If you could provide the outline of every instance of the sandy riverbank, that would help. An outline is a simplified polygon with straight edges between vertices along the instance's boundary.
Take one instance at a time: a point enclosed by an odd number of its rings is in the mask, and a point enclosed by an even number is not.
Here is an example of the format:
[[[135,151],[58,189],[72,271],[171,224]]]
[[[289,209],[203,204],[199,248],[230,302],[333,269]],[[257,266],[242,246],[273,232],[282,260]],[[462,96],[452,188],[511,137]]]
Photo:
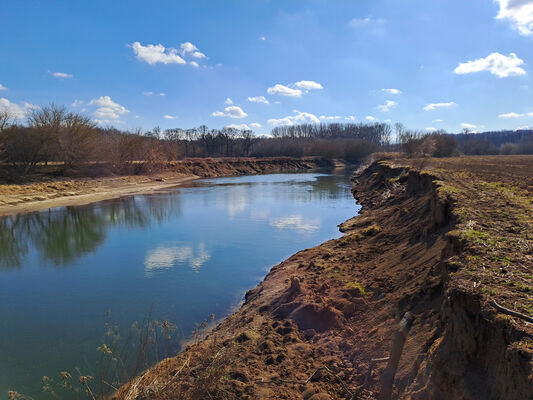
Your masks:
[[[77,206],[105,200],[138,194],[146,194],[161,190],[168,189],[198,178],[242,175],[249,174],[293,172],[311,170],[316,168],[337,166],[333,161],[317,158],[294,158],[281,157],[277,158],[232,158],[210,159],[191,159],[169,163],[164,171],[148,175],[136,175],[90,178],[68,178],[64,177],[50,178],[44,178],[36,182],[21,184],[0,184],[0,216],[37,211],[62,206]]]

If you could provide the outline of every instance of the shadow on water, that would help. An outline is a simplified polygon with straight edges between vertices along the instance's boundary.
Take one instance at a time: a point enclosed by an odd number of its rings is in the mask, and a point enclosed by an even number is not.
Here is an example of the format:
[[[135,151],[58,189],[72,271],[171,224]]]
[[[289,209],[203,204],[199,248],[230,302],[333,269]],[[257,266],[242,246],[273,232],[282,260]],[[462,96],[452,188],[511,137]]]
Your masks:
[[[34,247],[38,253],[40,260],[48,262],[57,267],[72,265],[74,261],[85,255],[93,252],[105,241],[107,232],[111,229],[117,227],[124,227],[145,229],[154,224],[160,223],[171,216],[177,216],[181,211],[179,196],[144,196],[140,198],[131,197],[80,207],[67,207],[39,212],[5,217],[0,219],[0,269],[7,269],[19,268],[23,265],[30,247]]]

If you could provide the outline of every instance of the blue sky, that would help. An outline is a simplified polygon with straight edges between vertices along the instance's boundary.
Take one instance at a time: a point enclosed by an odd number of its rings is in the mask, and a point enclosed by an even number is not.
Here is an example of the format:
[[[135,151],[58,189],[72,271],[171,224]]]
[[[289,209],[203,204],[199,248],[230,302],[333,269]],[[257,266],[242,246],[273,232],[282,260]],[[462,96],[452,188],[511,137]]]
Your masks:
[[[33,107],[53,102],[87,114],[103,125],[114,125],[120,129],[190,127],[206,124],[210,127],[249,126],[257,133],[268,133],[274,125],[304,122],[399,121],[412,128],[425,129],[442,128],[455,133],[466,127],[476,131],[533,126],[533,0],[380,0],[338,1],[334,0],[152,1],[43,1],[5,0],[0,10],[0,107],[7,107],[21,119]]]

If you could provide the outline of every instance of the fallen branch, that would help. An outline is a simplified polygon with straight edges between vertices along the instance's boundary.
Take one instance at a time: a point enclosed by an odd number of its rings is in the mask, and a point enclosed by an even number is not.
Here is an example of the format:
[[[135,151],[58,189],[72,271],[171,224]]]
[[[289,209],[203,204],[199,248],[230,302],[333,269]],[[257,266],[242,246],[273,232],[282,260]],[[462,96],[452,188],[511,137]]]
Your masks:
[[[489,303],[495,308],[502,313],[516,317],[524,320],[530,323],[533,323],[533,318],[524,314],[518,312],[507,308],[500,305],[495,301],[494,300]]]
[[[401,320],[393,340],[389,361],[386,368],[383,372],[381,381],[380,400],[389,400],[392,398],[392,394],[394,379],[399,363],[405,342],[413,321],[414,317],[411,312],[406,312]]]
[[[387,361],[391,358],[389,357],[382,357],[384,358],[379,358],[371,359],[369,365],[363,384],[356,389],[350,399],[351,400],[356,400],[358,395],[367,387],[371,376],[374,365],[379,362]]]

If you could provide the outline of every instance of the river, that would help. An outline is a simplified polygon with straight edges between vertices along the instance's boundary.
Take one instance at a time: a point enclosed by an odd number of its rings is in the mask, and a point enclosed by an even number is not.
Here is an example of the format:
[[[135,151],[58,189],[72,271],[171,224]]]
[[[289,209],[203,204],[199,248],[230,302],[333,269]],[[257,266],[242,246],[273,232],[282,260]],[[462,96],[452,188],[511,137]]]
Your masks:
[[[190,336],[196,324],[214,315],[216,320],[225,317],[241,304],[245,292],[260,282],[271,267],[297,251],[339,236],[338,224],[357,214],[359,208],[350,192],[349,173],[343,171],[336,173],[275,174],[198,180],[191,184],[155,194],[134,196],[77,207],[62,207],[34,213],[0,218],[0,393],[3,398],[10,389],[37,398],[43,398],[41,377],[45,375],[57,380],[60,371],[97,375],[99,355],[97,348],[110,339],[109,329],[117,340],[126,340],[135,322],[138,329],[147,318],[154,321],[168,320],[177,326],[167,344],[175,351],[179,349],[179,341]]]

